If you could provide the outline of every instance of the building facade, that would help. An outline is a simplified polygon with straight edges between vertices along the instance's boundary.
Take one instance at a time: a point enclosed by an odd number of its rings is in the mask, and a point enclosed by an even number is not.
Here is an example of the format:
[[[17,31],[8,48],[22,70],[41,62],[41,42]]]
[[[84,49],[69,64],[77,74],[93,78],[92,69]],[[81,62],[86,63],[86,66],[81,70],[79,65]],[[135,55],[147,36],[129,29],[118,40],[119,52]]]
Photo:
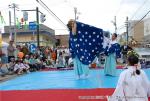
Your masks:
[[[144,21],[144,41],[148,43],[150,43],[150,18],[146,19]]]
[[[58,45],[59,46],[69,47],[69,35],[56,35],[55,38],[57,39]]]
[[[55,36],[55,31],[52,29],[42,24],[40,24],[39,27],[39,33],[40,31],[39,38],[40,46],[55,46],[56,41]],[[16,29],[16,44],[25,43],[33,43],[37,44],[37,31],[35,30],[29,30],[28,26],[27,29]],[[14,37],[13,38],[13,40],[15,35],[13,30],[14,28],[15,27],[5,26],[4,29],[4,33],[2,35],[3,41],[8,42],[10,41],[10,36]],[[10,34],[11,33],[13,34]]]
[[[137,42],[137,44],[144,46],[147,44],[150,44],[150,18],[146,19],[143,19],[145,20],[138,22],[140,21],[135,20],[133,21],[129,21],[129,30],[128,28],[129,35],[128,33],[129,37],[129,41],[133,41],[133,40]],[[120,35],[123,41],[125,41],[127,37],[126,33],[123,33]]]
[[[143,41],[144,35],[144,23],[142,20],[141,22],[137,21],[129,21],[129,27],[128,31],[129,33],[129,37],[131,37],[138,42],[139,42]]]

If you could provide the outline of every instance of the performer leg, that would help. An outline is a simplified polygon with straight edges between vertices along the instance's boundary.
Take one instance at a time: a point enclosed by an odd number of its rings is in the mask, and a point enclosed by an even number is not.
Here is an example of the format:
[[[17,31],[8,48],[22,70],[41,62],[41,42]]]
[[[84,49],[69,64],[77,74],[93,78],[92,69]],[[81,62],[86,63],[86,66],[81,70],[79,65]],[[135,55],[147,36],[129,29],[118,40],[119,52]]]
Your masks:
[[[86,79],[89,75],[89,65],[82,64],[83,74]]]
[[[104,71],[105,75],[117,76],[116,75],[116,59],[114,54],[110,54],[110,55],[106,57],[105,66],[104,67]]]
[[[73,60],[75,73],[78,77],[79,79],[80,77],[83,73],[80,61],[79,60],[76,56]]]

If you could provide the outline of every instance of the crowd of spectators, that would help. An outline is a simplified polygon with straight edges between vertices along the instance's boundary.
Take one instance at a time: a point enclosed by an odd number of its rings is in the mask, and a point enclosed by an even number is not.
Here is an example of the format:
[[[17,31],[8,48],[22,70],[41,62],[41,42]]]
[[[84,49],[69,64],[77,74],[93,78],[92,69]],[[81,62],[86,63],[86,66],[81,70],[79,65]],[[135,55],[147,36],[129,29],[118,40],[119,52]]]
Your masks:
[[[7,51],[7,55],[2,52],[2,51],[0,52],[1,56],[0,65],[0,75],[3,76],[7,74],[16,74],[20,75],[21,74],[28,73],[36,71],[39,71],[48,68],[58,68],[56,69],[65,68],[69,68],[73,67],[72,59],[71,59],[68,48],[60,48],[44,47],[37,47],[35,51],[33,52],[31,52],[28,45],[16,45],[16,47],[14,46],[13,41],[10,41],[6,51]]]

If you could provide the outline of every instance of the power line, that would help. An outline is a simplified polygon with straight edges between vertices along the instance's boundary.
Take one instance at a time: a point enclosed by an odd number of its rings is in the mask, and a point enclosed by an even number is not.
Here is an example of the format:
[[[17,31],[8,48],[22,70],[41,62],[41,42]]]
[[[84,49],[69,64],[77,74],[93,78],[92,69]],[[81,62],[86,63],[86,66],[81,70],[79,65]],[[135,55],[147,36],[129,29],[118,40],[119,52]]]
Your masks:
[[[116,10],[115,16],[117,16],[117,15],[120,11],[122,6],[121,5],[123,5],[124,0],[121,0],[120,5],[117,11]]]
[[[131,21],[139,11],[145,4],[148,0],[145,0],[144,2],[136,11],[132,16],[130,19]]]
[[[122,25],[119,27],[118,26],[118,30],[122,29],[126,26]]]
[[[114,21],[111,22],[114,24],[115,28],[115,32],[116,34],[118,29],[117,26],[116,17],[117,15],[120,11],[123,4],[124,0],[121,0],[120,3],[118,10],[116,12],[114,17]],[[119,30],[120,30],[120,29],[119,28]]]
[[[150,13],[150,9],[137,23],[135,25],[131,27],[130,31],[139,23]]]
[[[52,15],[55,19],[61,23],[66,27],[66,24],[53,12],[44,2],[40,0],[36,0],[40,5]]]

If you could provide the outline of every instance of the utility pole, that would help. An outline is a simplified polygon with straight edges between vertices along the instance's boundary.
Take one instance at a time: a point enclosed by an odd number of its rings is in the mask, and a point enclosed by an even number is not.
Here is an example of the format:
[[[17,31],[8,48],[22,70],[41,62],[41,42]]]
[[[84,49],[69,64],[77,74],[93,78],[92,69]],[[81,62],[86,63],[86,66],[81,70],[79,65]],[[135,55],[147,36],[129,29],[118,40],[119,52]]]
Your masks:
[[[39,10],[37,6],[36,8],[36,15],[37,27],[37,46],[39,47],[40,46],[40,42],[38,41],[40,41],[39,36]]]
[[[17,42],[17,38],[16,25],[16,9],[18,9],[18,5],[14,3],[13,2],[10,6],[9,4],[9,8],[12,8],[14,12],[14,40],[15,46]]]
[[[12,40],[12,33],[11,20],[11,11],[9,11],[9,30],[10,36],[10,40]]]
[[[74,7],[75,18],[75,22],[77,19],[77,7]]]
[[[116,17],[115,15],[114,20],[115,32],[117,35],[117,25],[116,21]]]
[[[115,32],[117,35],[117,25],[116,20],[116,16],[114,16],[114,21],[111,21],[111,24],[112,22],[115,28]]]
[[[36,12],[36,24],[37,36],[37,47],[41,46],[40,45],[40,38],[39,33],[40,35],[39,26],[40,28],[39,23],[39,13],[43,14],[44,13],[40,12],[38,7],[35,8],[37,9],[29,10],[21,10],[24,11],[31,12],[29,11],[34,12],[32,11]]]
[[[11,11],[9,11],[9,25],[11,28]]]
[[[129,37],[128,33],[129,35],[128,30],[128,17],[127,15],[125,25],[126,25],[126,29],[127,41],[127,46],[128,44],[129,39],[128,41]]]
[[[82,13],[78,12],[77,7],[74,7],[75,20],[75,21],[79,19],[79,15]]]

